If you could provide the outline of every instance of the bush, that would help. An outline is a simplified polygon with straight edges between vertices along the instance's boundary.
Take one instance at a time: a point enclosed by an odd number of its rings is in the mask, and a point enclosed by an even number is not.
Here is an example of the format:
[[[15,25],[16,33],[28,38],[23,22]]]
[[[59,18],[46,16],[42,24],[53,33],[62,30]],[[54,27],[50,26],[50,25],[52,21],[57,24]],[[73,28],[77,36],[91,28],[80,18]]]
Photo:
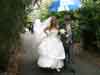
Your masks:
[[[7,66],[8,60],[8,53],[11,48],[12,48],[12,46],[16,47],[16,43],[17,43],[19,38],[19,34],[22,30],[24,25],[24,21],[25,9],[25,1],[27,0],[0,0],[0,69],[1,69]]]

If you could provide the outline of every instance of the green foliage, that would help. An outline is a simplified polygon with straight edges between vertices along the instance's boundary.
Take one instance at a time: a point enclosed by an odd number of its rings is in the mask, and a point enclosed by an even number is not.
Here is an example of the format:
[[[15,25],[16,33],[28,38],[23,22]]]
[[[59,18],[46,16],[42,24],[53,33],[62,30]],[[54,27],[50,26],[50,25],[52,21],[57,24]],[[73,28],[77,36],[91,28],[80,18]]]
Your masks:
[[[93,1],[95,0],[89,0],[83,3],[83,6],[80,10],[80,12],[79,17],[80,15],[79,19],[80,29],[82,33],[83,36],[81,38],[83,39],[83,43],[84,47],[89,48],[93,48],[91,49],[97,50],[97,39],[98,35],[99,35],[97,31],[98,31],[99,28],[100,30],[100,9],[99,11],[100,7],[100,1],[99,0]],[[97,38],[96,36],[97,33]]]
[[[100,3],[96,2],[93,2],[92,0],[90,1],[89,1],[83,4],[85,5],[80,9],[80,25],[84,25],[82,27],[85,29],[93,31],[95,31],[100,23],[100,9],[99,11],[100,7]]]
[[[29,5],[25,3],[27,2],[25,1],[31,1],[29,0],[0,0],[0,66],[3,64],[7,64],[8,62],[8,52],[11,48],[12,46],[16,46],[17,43],[19,38],[19,34],[22,30],[24,25],[24,21],[25,9],[25,5]]]

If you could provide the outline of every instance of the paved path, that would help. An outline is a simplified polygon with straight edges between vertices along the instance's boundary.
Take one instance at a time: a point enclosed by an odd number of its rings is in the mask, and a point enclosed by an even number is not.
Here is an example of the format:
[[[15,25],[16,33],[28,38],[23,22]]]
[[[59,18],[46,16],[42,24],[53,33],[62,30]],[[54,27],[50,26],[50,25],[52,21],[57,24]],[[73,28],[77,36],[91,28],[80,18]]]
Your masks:
[[[27,32],[26,34],[22,34],[21,37],[22,37],[22,41],[24,52],[22,56],[23,56],[23,64],[21,66],[21,75],[100,75],[100,68],[99,68],[92,64],[84,64],[86,63],[79,64],[75,64],[67,65],[73,68],[74,70],[75,68],[76,73],[73,73],[68,70],[70,69],[66,69],[59,73],[43,73],[43,71],[42,71],[37,67],[36,63],[32,63],[35,61],[36,61],[36,59],[38,56],[37,51],[35,47],[36,47],[35,42],[34,35],[30,33]]]

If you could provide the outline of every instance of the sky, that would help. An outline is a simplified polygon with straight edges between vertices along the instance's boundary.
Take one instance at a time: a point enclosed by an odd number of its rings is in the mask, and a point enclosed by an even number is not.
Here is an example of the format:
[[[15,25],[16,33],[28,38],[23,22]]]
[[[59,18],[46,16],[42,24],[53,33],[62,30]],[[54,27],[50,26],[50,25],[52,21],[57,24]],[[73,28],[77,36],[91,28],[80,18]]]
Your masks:
[[[53,2],[50,9],[52,11],[60,11],[69,10],[67,11],[72,10],[79,8],[81,5],[81,4],[80,0],[53,0]]]

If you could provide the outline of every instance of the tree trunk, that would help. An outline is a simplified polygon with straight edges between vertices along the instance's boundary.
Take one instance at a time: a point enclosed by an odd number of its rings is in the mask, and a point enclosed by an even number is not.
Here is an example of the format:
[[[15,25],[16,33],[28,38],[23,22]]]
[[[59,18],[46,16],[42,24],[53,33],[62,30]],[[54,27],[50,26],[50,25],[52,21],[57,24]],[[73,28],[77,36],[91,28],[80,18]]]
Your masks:
[[[81,33],[81,41],[80,41],[82,49],[87,50],[97,50],[97,43],[96,36],[96,32],[84,30],[82,30]]]

